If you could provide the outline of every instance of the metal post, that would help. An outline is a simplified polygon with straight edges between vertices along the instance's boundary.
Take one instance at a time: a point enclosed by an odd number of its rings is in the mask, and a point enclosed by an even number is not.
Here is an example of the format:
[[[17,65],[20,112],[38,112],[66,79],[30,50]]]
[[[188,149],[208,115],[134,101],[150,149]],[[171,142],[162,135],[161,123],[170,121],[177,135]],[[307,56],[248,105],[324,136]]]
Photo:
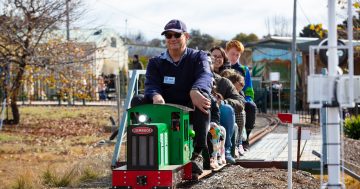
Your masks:
[[[320,111],[320,121],[322,132],[322,160],[325,166],[327,163],[327,153],[326,144],[325,146],[327,138],[326,132],[327,134],[326,121],[326,108],[321,108]]]
[[[298,1],[294,0],[293,23],[293,27],[292,42],[292,53],[291,72],[291,77],[290,96],[290,111],[293,115],[294,114],[296,110],[295,106],[296,108],[296,6],[297,2]]]
[[[281,112],[281,99],[280,94],[281,96],[280,92],[281,90],[279,86],[278,93],[278,108],[279,110],[277,111]]]
[[[293,132],[293,124],[291,123],[292,124],[288,124],[288,189],[291,189],[292,187],[292,148]]]
[[[327,185],[329,189],[334,188],[341,188],[342,186],[340,179],[341,178],[340,171],[340,124],[339,107],[332,106],[327,108],[328,114],[326,121],[327,121],[327,139],[328,161],[328,185]],[[337,37],[336,14],[335,10],[336,0],[328,0],[328,35],[328,65],[329,77],[338,75],[337,72],[338,61],[337,48]]]
[[[270,110],[272,114],[273,112],[273,101],[272,86],[272,81],[270,81]]]
[[[353,22],[352,9],[353,5],[352,4],[352,0],[348,0],[348,20],[347,27],[348,35],[348,54],[349,76],[349,86],[354,86],[354,78],[353,80],[354,74],[354,61],[353,42]],[[349,100],[350,104],[353,104],[354,102],[354,89],[353,87],[349,87]]]
[[[297,141],[297,168],[299,171],[300,165],[300,155],[301,139],[301,126],[298,126],[297,133],[297,138],[298,136]]]
[[[120,86],[121,82],[120,81],[121,77],[120,76],[120,72],[119,71],[119,75],[116,76],[116,81],[115,86],[116,86],[117,102],[117,111],[118,121],[117,125],[120,125],[121,119],[121,91]]]

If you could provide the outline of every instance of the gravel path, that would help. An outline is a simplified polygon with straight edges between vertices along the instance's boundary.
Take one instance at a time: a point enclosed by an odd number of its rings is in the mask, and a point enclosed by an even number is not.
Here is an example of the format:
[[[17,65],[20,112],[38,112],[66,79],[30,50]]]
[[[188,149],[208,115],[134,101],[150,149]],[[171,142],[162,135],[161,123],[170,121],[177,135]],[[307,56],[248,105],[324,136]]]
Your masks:
[[[180,184],[179,188],[203,189],[208,188],[222,189],[223,188],[229,189],[238,188],[255,189],[264,188],[268,189],[287,188],[287,170],[273,169],[275,168],[265,169],[248,169],[237,165],[238,166],[229,166],[207,178],[201,180],[197,182],[185,182]],[[319,188],[320,184],[319,180],[314,178],[310,173],[299,170],[293,170],[293,188],[298,189],[306,189]],[[351,139],[345,138],[344,143],[345,160],[355,165],[360,166],[360,141]],[[109,174],[109,177],[102,178],[94,182],[83,184],[78,188],[95,188],[108,189],[111,185],[111,178]],[[319,133],[319,126],[304,126],[311,130],[312,133]],[[255,124],[262,127],[268,119],[263,118],[259,118]],[[287,132],[287,127],[279,125],[274,132]]]

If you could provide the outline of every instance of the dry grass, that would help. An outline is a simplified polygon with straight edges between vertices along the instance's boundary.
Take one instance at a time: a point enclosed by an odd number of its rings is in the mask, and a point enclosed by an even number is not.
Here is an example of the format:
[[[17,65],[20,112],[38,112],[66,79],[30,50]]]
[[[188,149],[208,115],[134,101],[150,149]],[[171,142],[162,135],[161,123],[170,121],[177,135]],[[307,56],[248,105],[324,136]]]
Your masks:
[[[7,189],[11,188],[20,189],[43,188],[69,186],[76,186],[83,182],[87,182],[100,177],[108,176],[110,172],[110,162],[114,148],[112,144],[99,147],[95,145],[98,141],[109,137],[111,133],[105,133],[104,127],[110,125],[109,116],[116,117],[116,109],[112,107],[43,107],[20,107],[21,123],[17,126],[5,126],[0,133],[0,189]]]
[[[57,172],[52,168],[50,167],[43,173],[42,178],[42,182],[45,186],[50,187],[65,187],[70,186],[73,182],[74,184],[75,176],[75,168],[69,169],[71,170],[66,170],[62,173]]]
[[[34,175],[35,174],[31,171],[25,171],[25,173],[24,174],[19,176],[16,180],[14,184],[13,184],[11,188],[14,189],[34,189],[39,188],[39,185],[35,182],[36,178]]]

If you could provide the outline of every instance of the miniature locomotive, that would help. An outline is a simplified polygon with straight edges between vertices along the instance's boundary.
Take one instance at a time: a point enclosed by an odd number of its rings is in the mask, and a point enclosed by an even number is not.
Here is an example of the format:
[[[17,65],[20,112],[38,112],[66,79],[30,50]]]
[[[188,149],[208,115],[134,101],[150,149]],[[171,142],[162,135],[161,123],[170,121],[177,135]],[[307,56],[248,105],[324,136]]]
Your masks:
[[[136,188],[140,189],[151,188],[157,189],[166,188],[174,188],[179,181],[184,180],[192,180],[192,165],[190,160],[193,150],[193,141],[192,136],[193,132],[190,125],[189,114],[190,108],[183,106],[171,104],[145,104],[128,109],[127,115],[127,147],[126,151],[127,157],[126,165],[119,167],[113,169],[112,185],[114,189],[123,188]]]

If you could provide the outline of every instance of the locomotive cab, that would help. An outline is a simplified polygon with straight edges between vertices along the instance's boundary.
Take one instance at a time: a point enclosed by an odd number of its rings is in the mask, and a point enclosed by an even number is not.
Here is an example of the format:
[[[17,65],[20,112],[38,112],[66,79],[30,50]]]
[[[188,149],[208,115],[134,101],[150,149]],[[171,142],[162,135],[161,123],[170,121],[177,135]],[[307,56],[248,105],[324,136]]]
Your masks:
[[[126,150],[127,160],[126,165],[113,170],[113,188],[129,187],[133,188],[174,187],[174,181],[183,179],[187,180],[191,179],[191,164],[190,160],[193,150],[193,141],[189,134],[190,129],[189,112],[193,110],[185,106],[170,104],[145,104],[128,109],[127,124],[127,152]]]

